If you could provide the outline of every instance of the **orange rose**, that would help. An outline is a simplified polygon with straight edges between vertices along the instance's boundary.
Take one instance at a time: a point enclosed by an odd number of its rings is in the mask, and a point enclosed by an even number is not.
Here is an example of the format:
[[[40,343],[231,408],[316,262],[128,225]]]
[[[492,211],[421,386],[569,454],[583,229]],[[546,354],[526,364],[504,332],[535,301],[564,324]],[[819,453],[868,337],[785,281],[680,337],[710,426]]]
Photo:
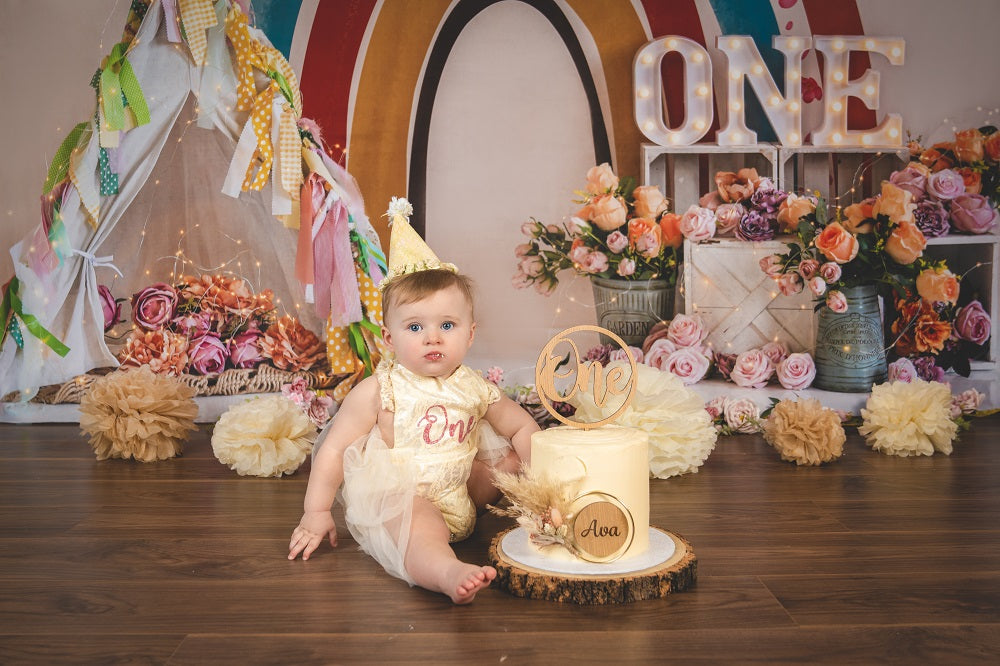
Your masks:
[[[872,197],[846,207],[842,212],[848,217],[841,221],[843,226],[849,231],[855,234],[860,234],[872,232],[874,214],[873,209],[876,199]]]
[[[944,302],[955,304],[958,298],[960,289],[958,279],[948,269],[928,269],[921,272],[916,280],[916,289],[921,298],[929,303]]]
[[[682,216],[675,213],[665,213],[659,222],[664,245],[675,248],[679,248],[683,243],[684,239],[680,229],[680,223]]]
[[[639,217],[657,219],[660,215],[668,210],[669,203],[664,196],[656,186],[639,186],[633,192],[634,206],[635,214]]]
[[[612,191],[618,187],[619,180],[608,163],[604,163],[589,169],[586,177],[587,178],[586,191],[591,194],[596,195],[606,193]]]
[[[723,201],[729,203],[736,203],[749,199],[753,193],[760,178],[755,168],[743,168],[736,172],[718,172],[715,177],[718,192]]]
[[[965,190],[967,193],[980,194],[982,189],[982,177],[980,173],[968,167],[963,167],[954,170],[962,176],[965,186]]]
[[[916,205],[912,203],[912,193],[897,186],[887,181],[883,181],[881,193],[877,198],[872,210],[874,215],[886,215],[893,224],[898,224],[904,221],[913,222]]]
[[[984,137],[979,130],[974,128],[956,132],[956,139],[954,145],[954,154],[959,161],[966,162],[976,162],[982,160],[984,155]]]
[[[828,259],[838,264],[846,264],[855,258],[859,249],[859,244],[855,236],[837,222],[833,222],[826,227],[815,239],[816,248]]]
[[[610,232],[625,224],[627,212],[625,203],[620,197],[616,197],[611,194],[604,194],[593,199],[589,205],[589,221],[602,230]]]
[[[777,216],[777,220],[781,226],[781,231],[793,231],[798,227],[799,219],[814,212],[816,208],[816,204],[808,197],[789,194],[787,198],[781,203]]]
[[[938,144],[936,146],[928,149],[923,152],[920,157],[920,162],[929,167],[931,171],[936,172],[946,168],[950,168],[953,164],[953,160],[943,154],[937,147],[951,147]]]
[[[1000,131],[991,134],[984,140],[984,147],[986,155],[993,161],[1000,161]]]
[[[634,248],[636,239],[646,233],[652,233],[655,237],[658,244],[662,243],[662,232],[660,227],[655,221],[645,218],[634,218],[628,222],[627,234],[630,246]]]
[[[894,261],[902,265],[908,265],[921,256],[926,244],[926,239],[918,227],[912,222],[905,220],[894,227],[885,245],[885,251]]]

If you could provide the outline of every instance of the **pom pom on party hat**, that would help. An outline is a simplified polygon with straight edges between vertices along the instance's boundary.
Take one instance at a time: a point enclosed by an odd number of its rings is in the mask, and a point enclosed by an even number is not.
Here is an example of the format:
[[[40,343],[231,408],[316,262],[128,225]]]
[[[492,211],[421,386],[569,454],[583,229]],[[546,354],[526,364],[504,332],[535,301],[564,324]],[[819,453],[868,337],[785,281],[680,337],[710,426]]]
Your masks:
[[[390,219],[390,227],[391,231],[388,258],[388,270],[378,289],[383,290],[395,280],[403,276],[420,271],[439,269],[449,270],[457,273],[458,269],[454,264],[442,262],[408,222],[413,209],[408,199],[393,196],[386,214]]]

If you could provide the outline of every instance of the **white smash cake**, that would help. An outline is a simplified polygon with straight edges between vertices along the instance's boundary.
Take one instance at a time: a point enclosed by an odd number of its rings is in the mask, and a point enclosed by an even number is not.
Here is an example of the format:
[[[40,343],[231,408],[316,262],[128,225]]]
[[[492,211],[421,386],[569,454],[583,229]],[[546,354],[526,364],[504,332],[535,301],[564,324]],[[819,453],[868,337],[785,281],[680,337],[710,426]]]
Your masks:
[[[594,562],[607,562],[640,556],[649,548],[649,484],[648,435],[643,431],[615,425],[606,425],[587,430],[564,426],[533,433],[531,440],[531,472],[536,478],[543,475],[554,481],[577,485],[570,518],[579,555],[559,546],[548,546],[537,549],[541,556],[563,561],[578,559]]]

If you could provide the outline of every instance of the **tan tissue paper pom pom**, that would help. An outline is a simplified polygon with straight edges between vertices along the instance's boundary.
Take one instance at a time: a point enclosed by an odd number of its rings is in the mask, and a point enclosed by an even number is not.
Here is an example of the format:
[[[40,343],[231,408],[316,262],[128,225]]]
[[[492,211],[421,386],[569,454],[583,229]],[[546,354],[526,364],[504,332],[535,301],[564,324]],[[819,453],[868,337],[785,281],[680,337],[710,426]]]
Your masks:
[[[280,395],[269,395],[250,400],[233,406],[224,413],[216,424],[211,441],[214,453],[218,460],[243,476],[276,477],[296,471],[310,452],[318,431],[304,411],[290,400]]]
[[[144,462],[168,459],[180,453],[191,431],[197,430],[193,420],[198,415],[198,407],[194,400],[195,390],[171,376],[154,373],[147,365],[132,369],[115,371],[93,382],[88,392],[82,397],[80,405],[80,428],[90,437],[90,442],[99,460],[112,458],[135,459]]]
[[[786,400],[777,403],[764,423],[763,434],[766,441],[778,451],[782,459],[800,465],[818,465],[838,459],[843,453],[843,446],[846,440],[846,435],[839,416],[835,411],[825,408],[817,399],[805,399],[800,401]]]

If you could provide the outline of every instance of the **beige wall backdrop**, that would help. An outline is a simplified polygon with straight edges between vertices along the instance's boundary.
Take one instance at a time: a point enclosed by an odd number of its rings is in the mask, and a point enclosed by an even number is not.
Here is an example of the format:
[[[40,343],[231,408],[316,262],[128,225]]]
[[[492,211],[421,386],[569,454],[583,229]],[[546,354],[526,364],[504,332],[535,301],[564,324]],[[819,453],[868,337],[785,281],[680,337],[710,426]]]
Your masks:
[[[479,368],[494,362],[525,372],[549,334],[571,324],[592,321],[589,288],[584,280],[570,281],[551,298],[509,288],[519,224],[530,215],[555,223],[573,211],[572,190],[581,185],[586,168],[593,164],[589,118],[574,67],[548,23],[522,2],[502,2],[479,15],[462,34],[442,77],[431,127],[428,161],[428,238],[442,256],[456,262],[476,279],[481,293],[479,343],[472,358]],[[92,113],[94,97],[88,82],[100,60],[120,37],[129,0],[0,0],[0,83],[5,93],[0,118],[3,155],[0,159],[0,283],[13,273],[8,248],[38,224],[38,197],[49,161],[69,128]],[[906,63],[898,68],[873,55],[873,67],[881,73],[881,112],[901,113],[906,129],[925,136],[949,129],[953,121],[963,126],[981,122],[1000,105],[1000,0],[859,0],[866,34],[901,35],[906,41]],[[381,202],[369,202],[370,214],[380,215]]]

